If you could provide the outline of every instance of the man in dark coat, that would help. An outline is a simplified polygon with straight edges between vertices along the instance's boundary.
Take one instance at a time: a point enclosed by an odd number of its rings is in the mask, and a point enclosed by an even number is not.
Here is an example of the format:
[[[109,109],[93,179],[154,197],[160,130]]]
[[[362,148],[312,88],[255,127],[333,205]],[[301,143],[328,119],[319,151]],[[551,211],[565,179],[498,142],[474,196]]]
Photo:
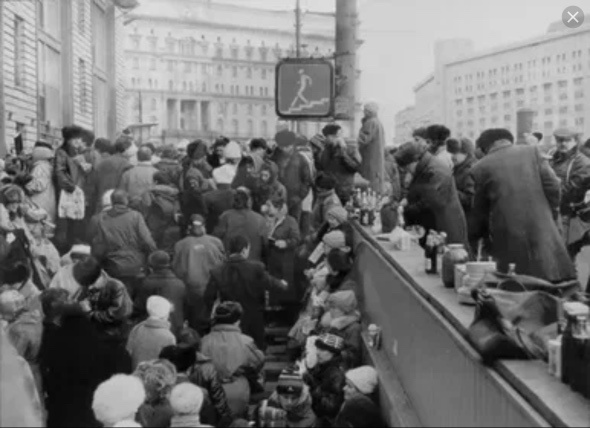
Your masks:
[[[383,193],[383,186],[385,178],[384,173],[384,157],[385,133],[382,124],[377,116],[378,110],[377,104],[373,103],[367,103],[364,108],[364,117],[362,120],[362,125],[358,139],[358,149],[362,158],[361,171],[361,175],[370,182],[373,190],[378,193]]]
[[[257,345],[261,350],[265,350],[264,335],[264,321],[265,291],[272,288],[286,289],[288,285],[285,281],[281,281],[269,275],[262,263],[248,260],[250,248],[250,244],[244,236],[237,235],[229,241],[227,251],[230,255],[228,261],[211,272],[211,277],[205,293],[204,299],[208,312],[211,312],[216,301],[235,301],[242,305],[244,312],[241,325],[243,334],[252,337]]]
[[[344,206],[351,197],[354,190],[354,177],[361,165],[357,155],[356,147],[347,145],[341,135],[341,127],[336,124],[329,124],[324,127],[322,132],[325,137],[325,146],[319,158],[319,162],[317,166],[318,170],[332,176],[336,181],[336,192]]]
[[[560,214],[562,218],[562,230],[564,239],[570,255],[574,261],[577,255],[583,247],[590,244],[590,238],[587,233],[590,229],[590,225],[580,220],[573,206],[580,206],[584,201],[586,194],[590,189],[590,160],[578,149],[578,134],[573,130],[565,128],[560,128],[553,133],[557,144],[557,149],[551,160],[550,164],[561,182],[561,193]]]
[[[175,274],[171,268],[171,260],[169,255],[163,251],[156,251],[149,256],[148,261],[151,272],[143,281],[142,286],[138,289],[136,298],[134,302],[134,319],[144,321],[147,317],[147,300],[152,296],[156,295],[166,299],[174,306],[170,316],[171,331],[177,338],[182,330],[185,318],[186,292],[186,285]]]
[[[472,239],[491,237],[492,245],[492,254],[498,262],[498,270],[507,273],[509,264],[514,263],[518,274],[530,275],[552,282],[575,279],[576,271],[562,240],[557,226],[560,198],[560,184],[554,172],[536,147],[522,145],[514,146],[514,137],[507,129],[491,129],[482,133],[476,144],[487,155],[472,168],[475,185],[475,192],[473,210],[473,226],[470,232]]]
[[[431,230],[447,233],[447,243],[462,243],[468,249],[467,236],[467,229],[465,216],[461,207],[451,170],[429,152],[425,152],[415,141],[403,145],[395,156],[399,165],[407,168],[412,172],[413,178],[408,190],[407,200],[403,201],[405,221],[409,225],[421,225],[427,232]]]
[[[302,213],[302,202],[307,197],[312,184],[312,177],[310,169],[306,160],[299,152],[295,150],[296,134],[291,131],[284,130],[278,133],[275,138],[277,143],[277,147],[271,160],[275,162],[279,169],[279,180],[285,187],[287,191],[287,204],[290,216],[299,221]]]
[[[127,287],[132,298],[134,297],[134,290],[137,280],[144,277],[144,271],[148,255],[157,249],[155,243],[142,215],[138,212],[130,209],[127,194],[121,190],[116,190],[111,197],[113,206],[110,210],[100,213],[97,223],[97,233],[93,241],[93,255],[103,262],[105,270],[108,274],[124,282]]]
[[[203,196],[207,214],[206,219],[206,229],[213,232],[218,225],[221,215],[232,208],[234,201],[234,194],[235,192],[231,187],[232,178],[225,171],[217,169],[213,175],[217,189],[206,193]]]
[[[172,145],[168,145],[163,148],[160,162],[154,165],[156,168],[166,176],[166,181],[170,183],[177,188],[181,188],[183,169],[178,159],[178,150]]]
[[[91,177],[94,182],[89,185],[90,193],[88,196],[90,201],[99,201],[95,203],[95,213],[100,212],[103,208],[101,203],[103,195],[106,191],[118,188],[121,183],[122,178],[125,172],[133,168],[127,157],[123,155],[129,148],[134,143],[130,137],[122,135],[117,140],[114,146],[115,154],[104,159],[98,166],[96,170]]]

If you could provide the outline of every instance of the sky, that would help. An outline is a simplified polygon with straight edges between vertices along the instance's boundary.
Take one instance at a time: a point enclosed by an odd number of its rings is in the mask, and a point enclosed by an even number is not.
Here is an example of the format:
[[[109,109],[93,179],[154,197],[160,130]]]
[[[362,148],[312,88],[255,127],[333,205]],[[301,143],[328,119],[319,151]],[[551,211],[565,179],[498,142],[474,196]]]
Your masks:
[[[362,101],[371,100],[380,104],[380,115],[385,126],[388,141],[394,136],[394,116],[400,110],[412,104],[414,100],[412,87],[433,71],[434,61],[433,50],[436,39],[468,38],[474,41],[475,51],[524,40],[544,34],[550,23],[561,20],[563,10],[570,5],[580,6],[586,14],[590,14],[590,0],[363,0],[359,0],[360,36],[365,42],[359,51],[362,74],[360,85]],[[294,10],[295,0],[240,0],[239,3],[264,8]],[[326,12],[335,10],[335,1],[349,0],[301,0],[303,9]],[[303,19],[303,32],[305,32],[305,23]],[[237,0],[221,0],[231,2]]]

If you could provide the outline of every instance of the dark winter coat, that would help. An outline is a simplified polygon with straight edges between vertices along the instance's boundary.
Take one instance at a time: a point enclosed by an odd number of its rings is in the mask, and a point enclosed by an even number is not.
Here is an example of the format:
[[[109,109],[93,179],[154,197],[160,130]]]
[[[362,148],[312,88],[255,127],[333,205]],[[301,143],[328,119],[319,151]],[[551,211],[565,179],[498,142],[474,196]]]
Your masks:
[[[361,165],[356,155],[356,148],[349,146],[344,148],[337,144],[331,143],[327,143],[320,156],[320,161],[317,166],[318,170],[334,177],[337,183],[336,192],[340,197],[349,197],[354,191],[354,179],[355,175],[360,169]]]
[[[63,146],[56,151],[55,164],[55,172],[57,184],[58,196],[60,191],[73,192],[77,186],[84,190],[86,174],[78,163],[74,159],[74,158],[67,153],[66,148]]]
[[[154,182],[153,180],[154,174],[159,171],[153,166],[151,162],[147,161],[148,162],[142,162],[128,170],[122,175],[119,187],[127,192],[130,199],[139,199],[147,191],[152,188]]]
[[[236,301],[242,305],[244,312],[241,323],[241,327],[244,334],[253,338],[256,344],[260,349],[264,349],[264,320],[265,292],[270,289],[283,287],[279,280],[269,275],[262,263],[254,261],[246,260],[240,256],[232,255],[224,265],[212,271],[211,276],[204,298],[208,313],[210,313],[217,298],[222,301]]]
[[[157,249],[156,245],[142,215],[138,212],[130,209],[126,206],[116,205],[110,210],[99,214],[97,225],[97,233],[93,241],[93,254],[105,263],[105,269],[109,275],[119,278],[138,277],[144,270],[147,258],[151,253]]]
[[[232,209],[222,214],[220,218],[219,223],[213,234],[222,240],[227,249],[230,239],[238,234],[246,237],[250,244],[250,260],[263,261],[267,250],[268,236],[268,227],[265,218],[261,215],[249,209]]]
[[[131,359],[124,349],[102,341],[93,324],[81,313],[64,317],[61,327],[51,324],[45,324],[40,355],[40,361],[44,387],[47,396],[46,407],[48,414],[47,426],[74,427],[78,426],[91,427],[100,427],[99,423],[95,420],[92,405],[93,395],[98,385],[117,373],[131,373]]]
[[[571,208],[571,204],[577,204],[584,201],[585,194],[590,188],[590,159],[583,154],[575,147],[573,150],[567,153],[556,152],[550,162],[550,164],[561,182],[561,193],[560,214],[564,216],[572,216],[575,211]]]
[[[374,112],[362,119],[362,126],[359,133],[358,142],[358,148],[362,159],[361,170],[360,172],[363,177],[370,182],[373,190],[378,193],[383,193],[384,187],[384,159],[385,133],[382,124]]]
[[[178,337],[182,329],[185,318],[186,292],[186,286],[174,273],[171,269],[161,269],[153,272],[144,279],[142,285],[137,291],[136,297],[134,303],[134,318],[141,320],[147,319],[147,300],[152,296],[156,295],[167,299],[173,306],[173,311],[170,315],[171,331]]]
[[[308,194],[313,183],[310,169],[306,160],[301,153],[294,151],[291,156],[278,156],[279,161],[276,163],[279,169],[279,181],[285,186],[287,193],[287,203],[290,213],[296,207],[300,206],[303,200]]]
[[[202,422],[217,426],[228,426],[233,420],[233,416],[228,405],[226,394],[222,386],[216,369],[210,358],[197,351],[197,360],[195,365],[189,370],[188,375],[190,382],[206,390],[211,401],[216,411],[216,416],[215,420],[208,420]]]
[[[407,196],[408,204],[404,211],[407,225],[419,225],[428,230],[447,233],[447,243],[463,243],[468,249],[466,220],[461,206],[451,171],[447,166],[427,151],[418,162]]]
[[[102,198],[105,192],[118,188],[121,184],[122,178],[125,172],[133,168],[128,159],[121,154],[116,154],[105,159],[99,163],[97,169],[92,173],[89,185],[90,193],[88,196],[89,200],[95,203],[94,212],[97,213],[103,209],[102,204]]]
[[[295,253],[300,241],[300,233],[299,226],[296,220],[292,216],[287,216],[276,225],[272,231],[270,236],[274,242],[281,240],[286,241],[288,247],[284,249],[280,249],[271,243],[269,246],[267,264],[269,273],[274,277],[285,280],[288,284],[288,288],[284,291],[274,290],[270,293],[270,305],[290,303],[294,303],[298,301],[298,293],[294,281]]]
[[[188,220],[194,214],[199,214],[205,217],[207,215],[206,208],[203,197],[206,192],[212,190],[211,183],[207,180],[198,166],[194,164],[191,164],[184,174],[183,181],[183,190],[182,197],[183,201],[182,206],[184,217]]]
[[[154,167],[163,173],[169,183],[175,187],[180,189],[183,172],[183,168],[178,161],[170,159],[161,159]]]
[[[324,364],[318,364],[312,369],[304,375],[304,381],[309,386],[312,398],[312,408],[314,412],[319,419],[332,419],[336,417],[344,401],[344,394],[343,389],[346,383],[345,374],[340,366],[341,362],[339,358],[336,358]]]
[[[158,249],[171,253],[175,244],[180,238],[181,234],[180,227],[177,222],[177,215],[180,214],[179,192],[177,188],[167,185],[156,185],[151,189],[143,194],[139,208],[145,219],[147,227],[150,231]]]
[[[339,427],[351,426],[357,428],[368,428],[383,427],[387,426],[383,420],[381,414],[379,407],[367,396],[359,394],[345,401],[335,421],[334,426]]]
[[[219,219],[223,213],[229,210],[233,207],[234,199],[234,190],[228,188],[226,189],[220,189],[208,192],[204,195],[204,200],[207,214],[206,221],[206,230],[211,233],[213,232],[218,225]]]
[[[471,172],[472,167],[478,162],[473,156],[472,158],[468,158],[461,164],[455,167],[454,166],[453,175],[459,198],[465,214],[468,218],[473,202],[473,198],[475,190],[475,186]]]
[[[506,272],[510,263],[516,263],[516,271],[520,274],[535,276],[550,281],[568,280],[576,278],[575,268],[569,257],[560,235],[556,222],[558,215],[560,199],[560,186],[559,181],[548,163],[544,160],[536,147],[520,145],[514,146],[507,144],[497,144],[491,151],[471,169],[475,184],[475,193],[473,211],[473,226],[470,232],[473,239],[491,236],[492,245],[491,251],[498,264],[499,270]]]

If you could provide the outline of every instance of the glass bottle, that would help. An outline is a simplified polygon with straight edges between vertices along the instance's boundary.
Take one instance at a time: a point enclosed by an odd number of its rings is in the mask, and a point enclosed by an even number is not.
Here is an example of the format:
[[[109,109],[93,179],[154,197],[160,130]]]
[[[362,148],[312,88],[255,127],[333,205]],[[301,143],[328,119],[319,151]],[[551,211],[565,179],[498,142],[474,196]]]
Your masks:
[[[512,263],[510,263],[508,269],[508,275],[513,276],[517,275],[516,274],[516,264]]]

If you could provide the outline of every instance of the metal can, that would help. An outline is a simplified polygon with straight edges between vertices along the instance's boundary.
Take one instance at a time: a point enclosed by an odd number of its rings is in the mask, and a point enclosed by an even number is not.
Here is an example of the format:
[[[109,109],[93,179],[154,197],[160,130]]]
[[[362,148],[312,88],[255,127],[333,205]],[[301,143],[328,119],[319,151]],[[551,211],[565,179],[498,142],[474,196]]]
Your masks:
[[[375,349],[380,349],[381,343],[381,328],[375,325],[376,324],[372,324],[368,326],[369,346]]]

